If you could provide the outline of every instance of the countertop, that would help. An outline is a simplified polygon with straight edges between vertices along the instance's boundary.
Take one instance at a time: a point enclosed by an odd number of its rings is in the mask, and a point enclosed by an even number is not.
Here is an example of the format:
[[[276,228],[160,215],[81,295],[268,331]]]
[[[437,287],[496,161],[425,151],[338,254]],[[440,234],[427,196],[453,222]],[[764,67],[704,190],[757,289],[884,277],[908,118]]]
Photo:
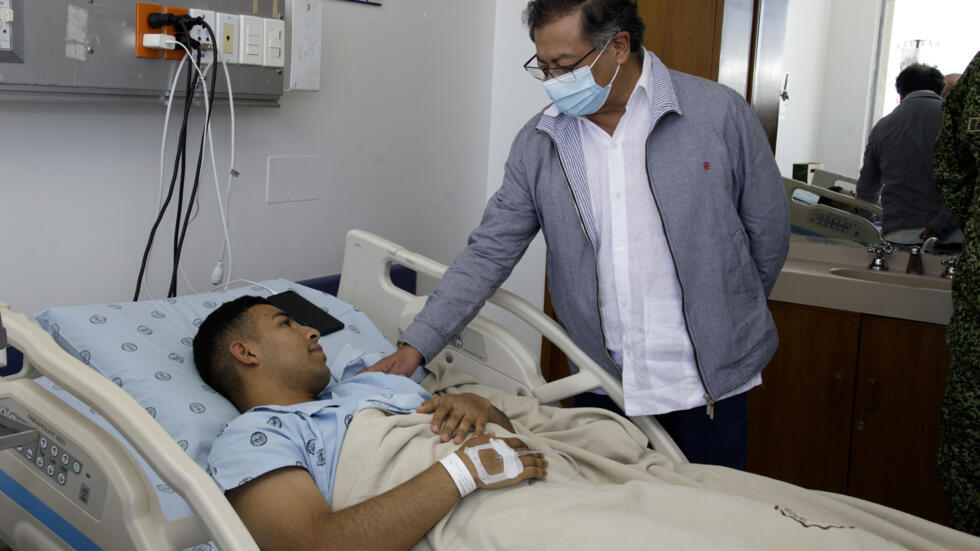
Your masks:
[[[908,275],[904,273],[910,253],[897,251],[886,257],[889,270],[885,272],[874,272],[868,268],[872,258],[866,247],[851,243],[792,235],[789,254],[769,299],[779,301],[945,325],[949,322],[952,312],[950,281],[939,277],[946,268],[941,263],[943,255],[923,254],[924,275]],[[888,279],[888,283],[860,278]],[[842,272],[857,277],[845,277]]]

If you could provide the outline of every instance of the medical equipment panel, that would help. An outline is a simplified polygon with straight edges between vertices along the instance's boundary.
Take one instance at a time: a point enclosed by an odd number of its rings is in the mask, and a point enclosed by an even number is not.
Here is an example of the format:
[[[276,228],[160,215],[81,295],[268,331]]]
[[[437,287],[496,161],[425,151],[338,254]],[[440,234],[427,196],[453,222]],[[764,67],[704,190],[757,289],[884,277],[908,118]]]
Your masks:
[[[5,542],[14,548],[75,549],[131,549],[135,541],[140,548],[154,548],[150,541],[160,541],[160,526],[165,527],[163,540],[177,548],[177,530],[167,525],[147,478],[134,459],[119,442],[89,420],[80,416],[64,402],[31,380],[22,379],[4,383],[0,398],[0,410],[6,418],[12,418],[38,431],[35,441],[0,451],[0,535],[6,534]]]
[[[17,456],[24,464],[36,468],[38,473],[50,486],[97,520],[101,520],[108,483],[104,474],[97,468],[95,463],[75,442],[53,429],[49,423],[45,421],[43,415],[31,411],[21,404],[13,396],[0,397],[0,414],[33,427],[38,433],[37,438],[30,444],[16,446],[12,449],[17,452]]]

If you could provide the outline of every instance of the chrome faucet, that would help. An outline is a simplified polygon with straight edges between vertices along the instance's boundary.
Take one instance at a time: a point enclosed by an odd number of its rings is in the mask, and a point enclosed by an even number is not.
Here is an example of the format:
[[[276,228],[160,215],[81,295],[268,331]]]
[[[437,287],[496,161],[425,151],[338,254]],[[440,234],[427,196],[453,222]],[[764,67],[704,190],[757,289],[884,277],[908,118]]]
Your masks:
[[[904,273],[921,275],[924,274],[922,256],[922,249],[918,246],[912,246],[910,249],[910,253],[908,263]]]
[[[958,257],[948,257],[940,261],[946,268],[940,277],[948,279],[954,279],[955,269],[959,259]]]
[[[887,242],[882,244],[874,246],[870,246],[867,250],[875,256],[868,267],[868,269],[875,271],[888,271],[888,268],[885,256],[893,253],[894,249]]]
[[[933,236],[925,240],[921,247],[921,253],[930,253],[938,241],[937,237]]]

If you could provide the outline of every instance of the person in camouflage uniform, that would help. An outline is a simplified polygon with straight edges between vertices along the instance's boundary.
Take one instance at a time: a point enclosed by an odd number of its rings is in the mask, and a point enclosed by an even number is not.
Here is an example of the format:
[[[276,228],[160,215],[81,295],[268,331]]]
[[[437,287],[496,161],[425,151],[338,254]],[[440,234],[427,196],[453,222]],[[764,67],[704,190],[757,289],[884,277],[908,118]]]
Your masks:
[[[938,461],[941,479],[949,500],[952,527],[980,537],[980,51],[957,83],[949,92],[944,103],[944,118],[935,149],[934,179],[937,189],[965,235],[964,242],[952,285],[953,314],[947,330],[946,339],[951,358],[941,416],[941,440]]]

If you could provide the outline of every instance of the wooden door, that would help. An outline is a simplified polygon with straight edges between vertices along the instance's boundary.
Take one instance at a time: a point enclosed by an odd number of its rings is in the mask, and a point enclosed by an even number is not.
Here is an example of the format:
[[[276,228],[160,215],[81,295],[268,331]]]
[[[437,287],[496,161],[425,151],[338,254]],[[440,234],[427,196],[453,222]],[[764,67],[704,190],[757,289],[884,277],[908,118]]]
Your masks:
[[[860,314],[772,301],[769,305],[779,333],[779,346],[773,359],[762,373],[763,384],[749,392],[749,442],[747,464],[748,471],[810,488],[843,493],[847,483],[850,425],[860,329]]]
[[[945,345],[945,326],[865,315],[863,320],[860,359],[858,369],[848,494],[890,506],[939,523],[948,523],[948,511],[937,468],[941,404],[944,394],[949,355]]]
[[[724,8],[725,0],[638,0],[638,11],[646,26],[644,46],[658,56],[668,68],[714,80],[718,78]],[[751,36],[746,36],[745,40],[747,44]]]

